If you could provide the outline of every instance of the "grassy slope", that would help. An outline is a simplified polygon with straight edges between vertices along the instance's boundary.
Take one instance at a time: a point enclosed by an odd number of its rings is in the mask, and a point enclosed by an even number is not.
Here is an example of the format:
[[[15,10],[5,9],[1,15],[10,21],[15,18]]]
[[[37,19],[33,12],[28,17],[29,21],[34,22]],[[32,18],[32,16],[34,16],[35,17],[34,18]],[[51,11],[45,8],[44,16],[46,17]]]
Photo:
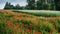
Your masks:
[[[50,33],[54,34],[58,34],[60,31],[60,16],[58,17],[50,17],[48,18],[44,17],[40,17],[28,14],[22,13],[13,12],[10,10],[0,10],[0,34],[4,34],[2,33],[7,34],[37,34],[35,33],[40,34],[52,34]]]

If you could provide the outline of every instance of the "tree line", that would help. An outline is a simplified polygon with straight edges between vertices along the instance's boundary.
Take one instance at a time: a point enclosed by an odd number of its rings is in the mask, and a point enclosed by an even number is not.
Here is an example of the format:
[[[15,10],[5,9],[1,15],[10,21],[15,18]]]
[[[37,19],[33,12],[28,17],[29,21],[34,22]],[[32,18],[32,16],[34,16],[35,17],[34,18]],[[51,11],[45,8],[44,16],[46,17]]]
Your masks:
[[[27,3],[29,3],[25,6],[21,6],[18,4],[14,6],[15,5],[11,5],[11,3],[7,2],[6,3],[4,9],[11,9],[22,10],[26,10],[24,9],[31,10],[60,10],[60,0],[36,0],[38,1],[34,0],[27,0]]]

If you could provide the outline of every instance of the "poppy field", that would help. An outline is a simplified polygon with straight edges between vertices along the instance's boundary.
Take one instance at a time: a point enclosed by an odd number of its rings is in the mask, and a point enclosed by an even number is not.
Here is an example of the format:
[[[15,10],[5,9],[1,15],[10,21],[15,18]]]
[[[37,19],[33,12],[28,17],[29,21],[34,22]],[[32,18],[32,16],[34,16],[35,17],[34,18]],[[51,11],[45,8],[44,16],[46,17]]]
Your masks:
[[[14,12],[11,10],[0,10],[0,34],[60,34],[60,16],[54,17],[48,17],[36,16],[29,14],[22,13]]]

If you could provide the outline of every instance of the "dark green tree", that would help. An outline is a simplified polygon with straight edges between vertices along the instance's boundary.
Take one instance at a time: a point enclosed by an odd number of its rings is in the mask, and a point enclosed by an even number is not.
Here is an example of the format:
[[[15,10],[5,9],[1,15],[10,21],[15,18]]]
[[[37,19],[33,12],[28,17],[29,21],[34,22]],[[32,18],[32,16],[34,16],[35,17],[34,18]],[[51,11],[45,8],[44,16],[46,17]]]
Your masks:
[[[56,8],[56,10],[60,10],[60,0],[54,0]]]
[[[54,0],[51,0],[50,5],[50,10],[55,10],[55,5]]]
[[[18,10],[21,9],[19,4],[18,4],[13,8],[16,9]]]
[[[29,9],[34,10],[35,8],[35,0],[27,0],[28,6]]]
[[[4,9],[13,9],[14,6],[12,5],[10,4],[12,3],[6,2]]]
[[[6,3],[4,9],[10,9],[9,5],[11,4],[7,2]]]
[[[37,9],[39,10],[43,9],[42,0],[39,0],[35,3],[37,3]]]

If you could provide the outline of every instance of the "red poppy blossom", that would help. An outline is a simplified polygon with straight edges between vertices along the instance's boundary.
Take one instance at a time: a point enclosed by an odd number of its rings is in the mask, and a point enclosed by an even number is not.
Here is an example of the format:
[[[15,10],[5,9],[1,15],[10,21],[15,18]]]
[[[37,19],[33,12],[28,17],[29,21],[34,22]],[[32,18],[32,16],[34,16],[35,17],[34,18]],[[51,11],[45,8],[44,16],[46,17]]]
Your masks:
[[[30,33],[30,29],[28,27],[27,32]]]

